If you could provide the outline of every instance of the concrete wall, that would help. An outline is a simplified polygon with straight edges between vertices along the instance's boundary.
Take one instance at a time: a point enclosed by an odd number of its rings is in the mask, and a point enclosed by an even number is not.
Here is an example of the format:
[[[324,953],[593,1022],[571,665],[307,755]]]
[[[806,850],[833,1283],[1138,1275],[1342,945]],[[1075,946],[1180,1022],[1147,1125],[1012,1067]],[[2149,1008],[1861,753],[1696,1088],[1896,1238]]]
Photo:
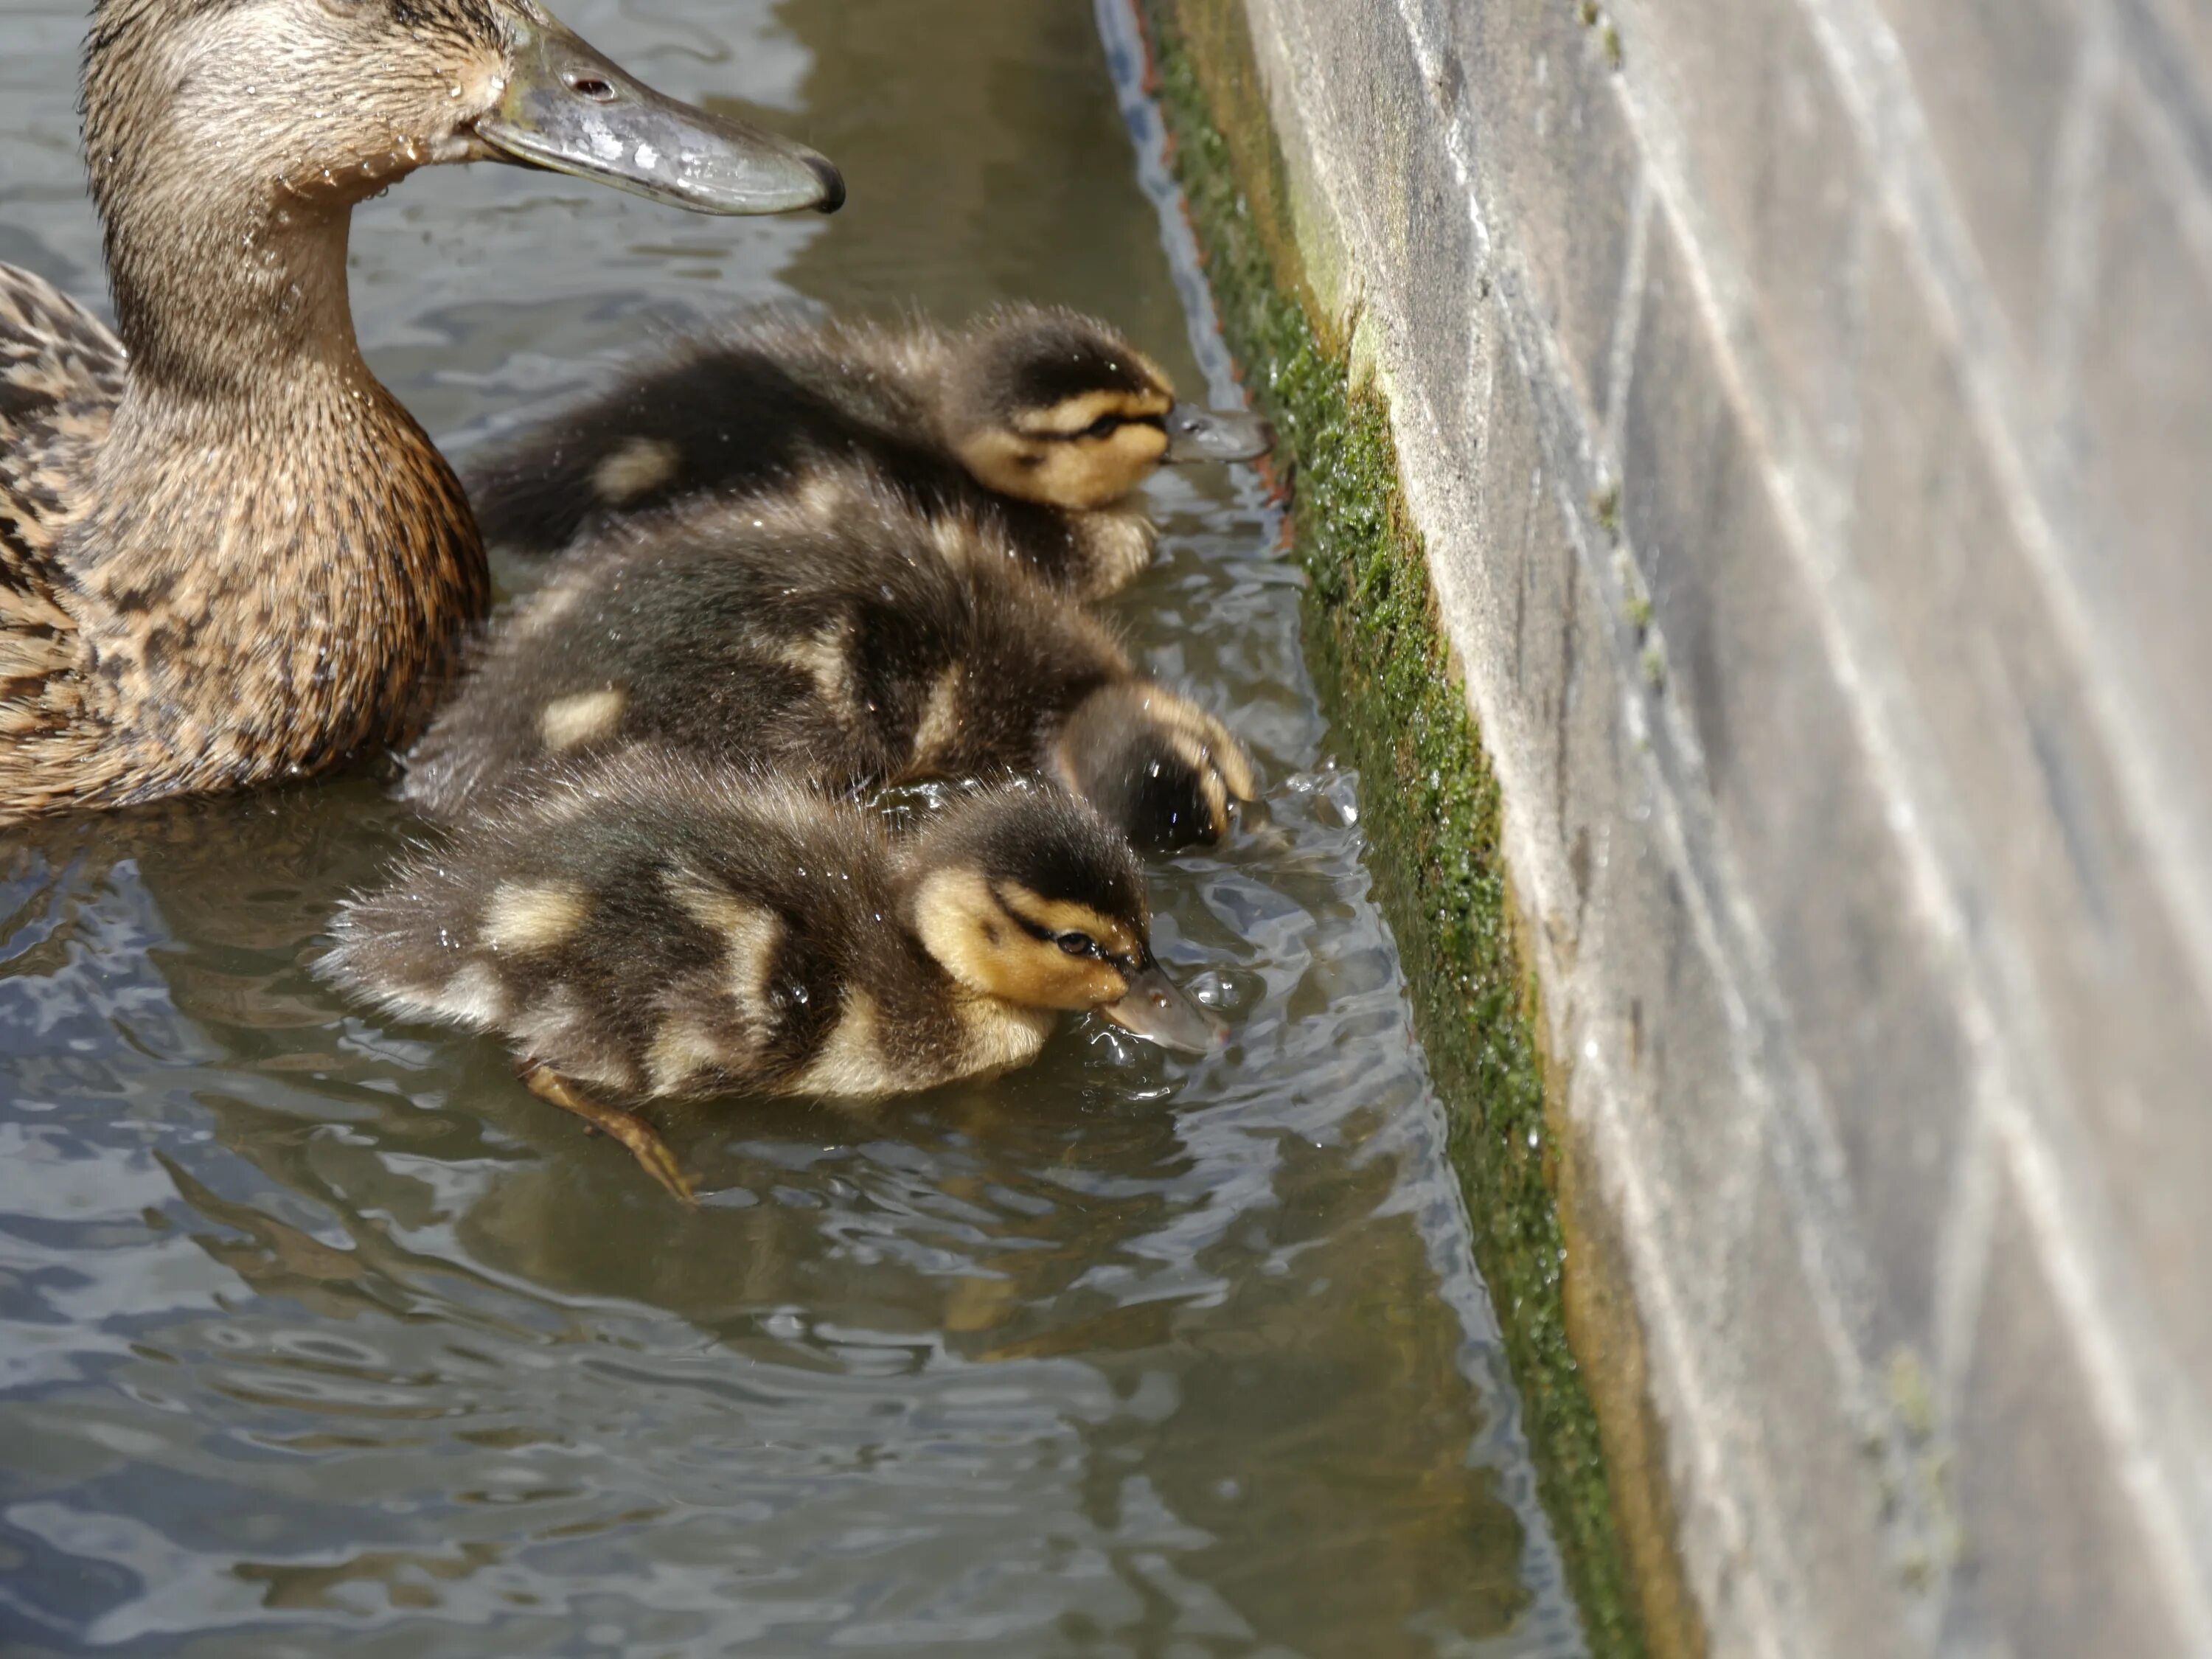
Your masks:
[[[1363,307],[1445,620],[1506,793],[1509,848],[1574,1117],[1626,1244],[1688,1574],[1716,1653],[2142,1657],[2212,1651],[2212,5],[2189,0],[1245,0],[1255,55],[1280,136],[1306,265],[1325,304]]]

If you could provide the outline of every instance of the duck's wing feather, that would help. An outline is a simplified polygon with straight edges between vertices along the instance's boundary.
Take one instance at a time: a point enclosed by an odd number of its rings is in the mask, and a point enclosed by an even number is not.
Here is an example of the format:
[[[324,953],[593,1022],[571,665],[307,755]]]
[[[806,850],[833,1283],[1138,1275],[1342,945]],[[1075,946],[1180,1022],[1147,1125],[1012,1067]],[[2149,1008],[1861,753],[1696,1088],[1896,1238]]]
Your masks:
[[[50,723],[51,681],[76,665],[78,654],[73,619],[61,600],[70,581],[57,553],[63,534],[84,508],[89,459],[104,439],[125,382],[127,354],[114,333],[78,303],[32,272],[0,264],[0,736],[36,730]]]

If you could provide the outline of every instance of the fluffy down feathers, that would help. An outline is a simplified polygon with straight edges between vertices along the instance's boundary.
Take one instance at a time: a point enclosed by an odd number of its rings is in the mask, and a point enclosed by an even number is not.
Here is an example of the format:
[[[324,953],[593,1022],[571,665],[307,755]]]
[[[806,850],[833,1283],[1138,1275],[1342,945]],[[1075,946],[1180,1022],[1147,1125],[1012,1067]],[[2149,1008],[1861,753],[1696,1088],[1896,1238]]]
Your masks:
[[[1249,767],[1219,725],[1139,676],[1099,623],[1028,575],[989,525],[920,511],[897,489],[851,466],[817,474],[807,490],[744,507],[713,502],[574,553],[500,627],[466,681],[411,757],[404,795],[431,815],[455,822],[556,766],[642,742],[727,766],[774,766],[832,788],[1006,772],[1044,772],[1085,793],[1109,776],[1118,825],[1145,842],[1208,840],[1224,828],[1228,799],[1251,793]],[[1073,714],[1116,687],[1115,720],[1085,720],[1080,754],[1056,741]],[[1119,787],[1141,745],[1145,765],[1164,767],[1170,787],[1147,792]],[[1163,821],[1163,802],[1210,802],[1215,809]]]
[[[504,1036],[523,1058],[611,1096],[634,1099],[727,1091],[877,1097],[1027,1063],[1052,1027],[1052,1011],[978,993],[952,977],[915,933],[916,890],[931,873],[956,868],[1051,904],[1091,908],[1140,942],[1146,924],[1142,877],[1132,854],[1081,804],[1052,788],[1010,784],[969,796],[914,836],[895,838],[876,816],[793,782],[635,750],[567,772],[532,799],[509,802],[440,847],[405,859],[386,887],[343,908],[322,971],[338,985],[399,1014]]]
[[[1069,312],[1015,306],[957,332],[917,318],[897,325],[811,319],[792,312],[764,311],[673,343],[609,391],[556,416],[471,472],[466,483],[489,544],[540,556],[566,550],[620,522],[645,522],[706,498],[732,504],[802,489],[817,471],[864,457],[914,510],[982,519],[1042,580],[1085,598],[1098,598],[1124,585],[1151,561],[1154,532],[1141,508],[1122,500],[1158,459],[1140,454],[1115,471],[1106,501],[1073,502],[1046,490],[1012,494],[981,480],[963,455],[963,441],[978,432],[1095,391],[1166,408],[1172,395],[1158,370],[1105,325]]]

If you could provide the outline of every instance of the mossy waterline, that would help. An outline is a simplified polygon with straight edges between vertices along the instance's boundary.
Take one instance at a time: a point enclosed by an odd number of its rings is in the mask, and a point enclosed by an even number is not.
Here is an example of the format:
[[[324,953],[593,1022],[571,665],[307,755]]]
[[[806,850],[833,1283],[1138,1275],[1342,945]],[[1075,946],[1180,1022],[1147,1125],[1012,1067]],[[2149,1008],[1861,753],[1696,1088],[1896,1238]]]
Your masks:
[[[1181,183],[1229,344],[1280,435],[1295,550],[1310,579],[1305,629],[1309,653],[1348,760],[1361,771],[1371,867],[1404,959],[1427,1060],[1451,1118],[1451,1152],[1536,1447],[1541,1498],[1561,1540],[1592,1651],[1610,1656],[1695,1651],[1702,1644],[1671,1563],[1671,1528],[1632,1310],[1600,1267],[1570,1283],[1568,1253],[1609,1258],[1603,1214],[1576,1174],[1577,1149],[1560,1144],[1531,979],[1522,965],[1501,845],[1500,795],[1437,618],[1421,537],[1406,509],[1383,395],[1354,368],[1354,319],[1330,315],[1316,299],[1294,238],[1291,193],[1237,0],[1137,0]],[[1605,1377],[1585,1376],[1576,1346],[1620,1360]],[[1634,1468],[1616,1492],[1606,1454]]]

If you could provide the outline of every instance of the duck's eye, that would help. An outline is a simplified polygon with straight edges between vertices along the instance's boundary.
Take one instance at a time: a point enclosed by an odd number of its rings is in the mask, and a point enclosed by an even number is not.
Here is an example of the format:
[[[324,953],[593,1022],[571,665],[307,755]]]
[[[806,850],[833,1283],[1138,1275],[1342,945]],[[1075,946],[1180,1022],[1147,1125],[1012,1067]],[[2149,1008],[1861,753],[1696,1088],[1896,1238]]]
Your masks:
[[[1127,423],[1125,417],[1115,414],[1107,414],[1101,416],[1085,428],[1082,435],[1092,439],[1103,439],[1111,436]]]
[[[1103,958],[1104,953],[1098,943],[1088,936],[1079,932],[1067,932],[1056,936],[1055,942],[1063,951],[1072,957],[1085,957]]]

